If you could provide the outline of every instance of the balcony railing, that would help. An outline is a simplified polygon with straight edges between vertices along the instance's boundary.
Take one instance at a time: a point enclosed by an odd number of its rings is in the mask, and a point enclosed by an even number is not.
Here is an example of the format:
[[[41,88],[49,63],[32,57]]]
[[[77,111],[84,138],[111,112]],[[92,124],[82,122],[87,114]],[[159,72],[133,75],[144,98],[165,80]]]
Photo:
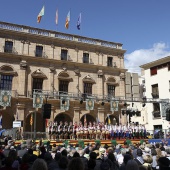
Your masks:
[[[105,47],[110,48],[122,49],[122,44],[120,43],[110,42],[102,40],[89,38],[88,37],[84,37],[76,35],[67,34],[54,31],[47,30],[35,28],[27,26],[26,26],[15,24],[3,22],[0,22],[0,29],[16,31],[17,32],[21,32],[30,34],[43,35],[41,36],[52,37],[58,39],[65,39],[63,40],[78,42],[88,44],[96,45]]]

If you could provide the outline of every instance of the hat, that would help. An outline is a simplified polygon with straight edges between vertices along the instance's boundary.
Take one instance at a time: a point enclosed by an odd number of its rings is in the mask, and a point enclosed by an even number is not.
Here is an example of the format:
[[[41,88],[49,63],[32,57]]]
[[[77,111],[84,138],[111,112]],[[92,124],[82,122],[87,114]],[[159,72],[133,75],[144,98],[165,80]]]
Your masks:
[[[103,152],[104,154],[106,150],[104,149],[106,148],[99,148],[99,152],[102,154]]]
[[[11,150],[15,149],[14,146],[11,146],[10,148]]]
[[[137,154],[138,156],[142,156],[142,154],[143,154],[141,149],[137,149]]]
[[[150,152],[150,149],[147,147],[145,147],[145,152],[148,153]]]

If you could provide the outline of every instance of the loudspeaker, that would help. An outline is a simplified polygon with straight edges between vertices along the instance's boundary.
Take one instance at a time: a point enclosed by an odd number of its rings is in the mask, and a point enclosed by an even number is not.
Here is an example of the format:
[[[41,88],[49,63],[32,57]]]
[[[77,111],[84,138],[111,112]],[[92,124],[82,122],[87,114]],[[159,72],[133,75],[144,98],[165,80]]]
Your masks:
[[[46,119],[50,119],[51,115],[51,104],[44,104],[42,108],[43,118]]]

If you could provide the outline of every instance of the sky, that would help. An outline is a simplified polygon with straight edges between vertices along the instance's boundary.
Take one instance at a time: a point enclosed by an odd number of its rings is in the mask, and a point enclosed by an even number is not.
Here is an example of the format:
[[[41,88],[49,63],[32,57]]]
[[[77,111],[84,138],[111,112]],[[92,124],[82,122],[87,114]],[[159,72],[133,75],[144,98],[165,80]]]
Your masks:
[[[129,72],[136,72],[140,74],[140,65],[165,57],[170,55],[170,0],[0,0],[0,21],[24,25],[44,29],[57,31],[72,34],[114,42],[122,43],[123,47],[126,51],[125,56],[125,68],[127,68]],[[37,16],[44,5],[45,7],[45,14],[38,25],[37,21]],[[70,9],[70,22],[69,29],[65,29],[65,20]],[[81,24],[81,29],[77,30],[76,25],[80,11],[82,15]],[[58,25],[56,25],[55,20],[56,11],[58,8]]]

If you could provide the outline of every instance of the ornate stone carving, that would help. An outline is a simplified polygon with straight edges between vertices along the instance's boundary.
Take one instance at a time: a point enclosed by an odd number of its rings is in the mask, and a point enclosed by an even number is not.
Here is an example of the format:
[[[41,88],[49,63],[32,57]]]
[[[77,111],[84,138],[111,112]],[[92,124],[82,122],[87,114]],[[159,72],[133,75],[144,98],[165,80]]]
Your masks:
[[[26,70],[27,68],[27,61],[23,60],[20,62],[20,69]]]
[[[50,72],[55,72],[55,67],[51,66],[50,68],[49,66]]]

